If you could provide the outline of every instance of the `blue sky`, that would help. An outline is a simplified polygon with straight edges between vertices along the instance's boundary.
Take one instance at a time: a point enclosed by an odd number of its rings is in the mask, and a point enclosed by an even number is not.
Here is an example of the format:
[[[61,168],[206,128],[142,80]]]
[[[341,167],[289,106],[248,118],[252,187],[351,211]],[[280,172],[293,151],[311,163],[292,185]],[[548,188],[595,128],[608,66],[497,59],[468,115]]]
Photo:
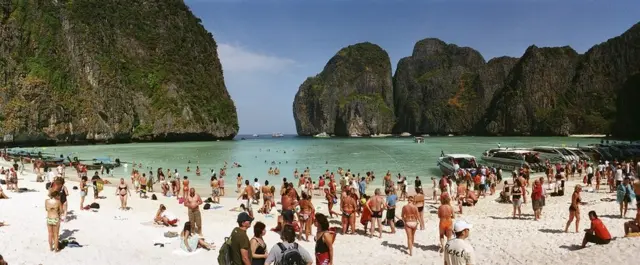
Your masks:
[[[292,102],[299,86],[308,76],[313,76],[320,72],[326,63],[340,48],[360,42],[368,41],[378,44],[389,53],[394,71],[398,60],[410,55],[416,41],[429,37],[439,38],[447,42],[476,49],[487,59],[506,55],[520,57],[528,46],[571,46],[581,54],[594,45],[622,33],[640,20],[640,0],[424,0],[420,1],[394,0],[185,0],[196,16],[200,17],[206,29],[213,33],[222,63],[226,85],[237,107],[241,134],[282,132],[296,133],[292,110]]]

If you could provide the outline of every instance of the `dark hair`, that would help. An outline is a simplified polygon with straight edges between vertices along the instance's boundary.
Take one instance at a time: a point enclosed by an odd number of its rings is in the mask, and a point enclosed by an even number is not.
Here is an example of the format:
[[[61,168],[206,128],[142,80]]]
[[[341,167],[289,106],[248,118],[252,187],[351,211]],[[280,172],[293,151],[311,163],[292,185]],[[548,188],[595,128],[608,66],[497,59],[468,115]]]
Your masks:
[[[161,210],[166,210],[166,208],[164,204],[161,204],[160,207]]]
[[[319,225],[320,230],[323,231],[327,231],[329,228],[329,222],[327,218],[324,214],[320,213],[316,213],[315,216],[315,218]]]
[[[55,198],[59,196],[60,192],[55,190],[54,189],[51,193],[50,191],[50,197]]]
[[[84,181],[88,181],[88,180],[87,176],[83,176],[81,180]]]
[[[258,180],[258,178],[254,178],[254,182],[257,182]]]
[[[265,180],[265,185],[269,185],[269,181],[267,180]]]
[[[264,223],[260,222],[256,222],[254,225],[253,229],[254,233],[254,237],[261,238],[264,230],[265,230],[266,227]]]
[[[284,225],[283,229],[281,233],[281,239],[289,243],[293,243],[294,242],[296,237],[294,228],[290,225]]]
[[[189,231],[189,235],[191,232],[191,228],[190,221],[188,221],[184,223],[184,226],[182,231],[185,232],[185,231]]]
[[[464,230],[459,232],[454,232],[454,233],[457,239],[458,238],[459,238],[463,236]]]
[[[283,182],[287,182],[287,178],[283,178]]]
[[[593,217],[597,219],[598,217],[595,211],[591,210],[593,211],[589,211],[588,214],[590,217]]]

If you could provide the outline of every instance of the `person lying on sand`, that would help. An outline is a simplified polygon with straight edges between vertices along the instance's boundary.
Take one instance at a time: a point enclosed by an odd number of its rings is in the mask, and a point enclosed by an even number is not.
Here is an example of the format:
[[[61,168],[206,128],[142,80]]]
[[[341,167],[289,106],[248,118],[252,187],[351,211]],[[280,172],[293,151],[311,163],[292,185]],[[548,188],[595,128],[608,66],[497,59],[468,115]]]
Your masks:
[[[203,248],[209,250],[215,249],[215,246],[206,242],[204,238],[201,237],[197,234],[191,232],[191,226],[190,222],[185,222],[181,236],[181,241],[180,245],[183,250],[187,252],[195,252],[199,248]]]
[[[4,222],[0,222],[0,227],[7,226],[8,226],[10,225]]]
[[[4,192],[1,185],[0,186],[0,199],[9,199],[9,198]]]
[[[154,218],[154,222],[158,224],[161,224],[167,226],[177,226],[178,221],[179,221],[177,217],[173,214],[171,212],[167,211],[165,205],[161,204]]]

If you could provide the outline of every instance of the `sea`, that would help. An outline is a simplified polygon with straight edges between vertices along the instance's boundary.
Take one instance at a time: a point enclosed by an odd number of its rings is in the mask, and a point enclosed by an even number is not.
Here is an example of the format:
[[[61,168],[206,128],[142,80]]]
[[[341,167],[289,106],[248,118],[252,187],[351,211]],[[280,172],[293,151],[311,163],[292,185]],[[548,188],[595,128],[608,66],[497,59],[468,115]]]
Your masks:
[[[105,145],[68,146],[35,148],[35,151],[52,154],[88,159],[109,157],[113,160],[117,158],[124,162],[142,164],[141,172],[154,171],[154,176],[157,168],[176,170],[183,176],[188,176],[192,183],[199,191],[208,187],[212,170],[217,173],[226,161],[228,165],[226,183],[230,184],[235,183],[235,176],[240,173],[246,179],[258,178],[261,183],[268,179],[271,183],[282,184],[282,178],[293,179],[293,173],[296,168],[301,172],[308,167],[313,178],[321,175],[328,170],[336,173],[338,166],[355,173],[375,172],[377,176],[382,176],[389,170],[394,176],[398,173],[411,177],[420,176],[423,181],[442,175],[436,163],[441,152],[471,154],[479,159],[483,151],[499,146],[504,147],[562,146],[588,145],[601,142],[599,138],[559,137],[486,137],[460,136],[424,137],[424,143],[415,143],[413,137],[361,138],[316,138],[288,135],[278,138],[273,138],[269,135],[260,135],[256,137],[249,135],[238,135],[233,141],[222,141],[161,143],[140,143]],[[129,177],[133,165],[114,169],[113,177]],[[267,175],[269,168],[280,168],[280,176]],[[201,168],[201,176],[195,176],[196,165]],[[239,168],[230,167],[234,162],[241,164]],[[191,172],[186,172],[187,167],[191,167]]]

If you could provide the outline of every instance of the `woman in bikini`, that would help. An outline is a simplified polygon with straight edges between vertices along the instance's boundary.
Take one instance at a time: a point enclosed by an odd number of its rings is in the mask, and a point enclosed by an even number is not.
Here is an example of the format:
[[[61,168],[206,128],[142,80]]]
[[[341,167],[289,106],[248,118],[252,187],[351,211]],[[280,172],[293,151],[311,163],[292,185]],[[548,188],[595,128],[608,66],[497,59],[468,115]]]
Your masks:
[[[333,264],[333,243],[335,240],[335,233],[329,229],[329,222],[326,216],[320,213],[315,213],[315,221],[314,223],[317,228],[317,232],[314,238],[315,242],[316,242],[315,247],[316,265],[328,265]]]
[[[315,210],[313,204],[312,205],[310,194],[303,192],[302,194],[302,198],[299,203],[300,208],[300,212],[298,217],[300,221],[301,227],[299,233],[299,237],[302,238],[303,230],[305,235],[305,241],[309,241],[309,236],[311,233],[311,227],[313,223],[313,215],[315,214]]]
[[[183,198],[188,198],[189,190],[189,181],[187,176],[184,176],[183,179],[183,189],[182,187],[183,194]]]
[[[121,178],[116,190],[116,195],[118,195],[120,199],[121,205],[119,209],[123,210],[127,209],[127,195],[131,196],[129,189],[128,190],[128,185],[125,183],[124,178]]]
[[[513,218],[517,217],[516,216],[516,212],[517,212],[519,217],[521,217],[522,194],[522,189],[523,191],[522,185],[520,179],[516,178],[511,192],[512,196],[513,212]]]
[[[420,230],[424,230],[424,217],[423,213],[424,209],[424,202],[425,200],[424,195],[421,191],[414,196],[414,204],[417,208],[418,210],[418,214],[420,226]]]
[[[50,251],[59,251],[58,243],[59,241],[60,219],[62,215],[62,205],[60,201],[59,202],[60,192],[58,191],[54,190],[49,193],[49,199],[45,200],[45,208],[47,212],[47,218],[46,218],[48,234],[48,240]]]
[[[79,190],[80,188],[80,198],[81,196],[80,203],[80,210],[83,210],[84,208],[84,200],[88,193],[88,188],[87,184],[88,178],[85,176],[83,176],[81,180]]]
[[[569,219],[566,225],[565,229],[565,233],[568,232],[569,227],[574,219],[575,219],[575,225],[576,229],[575,230],[577,234],[579,229],[580,213],[580,206],[581,200],[580,193],[582,190],[581,185],[577,184],[574,189],[574,191],[572,195],[571,204],[569,208]]]
[[[61,220],[62,222],[66,221],[67,210],[68,205],[67,200],[69,193],[65,185],[65,182],[63,177],[58,177],[57,180],[59,182],[58,191],[60,192],[59,196],[60,198],[60,202],[62,206],[62,211]]]
[[[355,228],[356,206],[356,201],[350,196],[351,191],[346,189],[346,195],[341,200],[341,206],[340,206],[342,213],[342,232],[348,234],[355,234]],[[350,225],[351,230],[352,231],[348,232],[347,231]]]
[[[340,215],[332,210],[334,205],[334,197],[332,193],[330,192],[329,188],[326,188],[324,189],[325,193],[325,198],[327,201],[328,205],[328,209],[330,218],[334,218],[333,217],[334,214],[339,216]]]
[[[438,208],[439,226],[440,252],[444,251],[444,238],[446,235],[447,241],[451,239],[453,227],[453,223],[452,219],[455,218],[454,213],[454,208],[450,205],[450,201],[451,201],[449,197],[445,197],[441,199],[442,205]]]
[[[416,230],[418,226],[419,220],[419,214],[418,208],[415,206],[414,197],[409,195],[408,200],[408,204],[403,207],[401,213],[401,217],[404,222],[404,230],[406,231],[408,252],[411,257],[412,255],[412,251],[414,242],[414,238]]]

